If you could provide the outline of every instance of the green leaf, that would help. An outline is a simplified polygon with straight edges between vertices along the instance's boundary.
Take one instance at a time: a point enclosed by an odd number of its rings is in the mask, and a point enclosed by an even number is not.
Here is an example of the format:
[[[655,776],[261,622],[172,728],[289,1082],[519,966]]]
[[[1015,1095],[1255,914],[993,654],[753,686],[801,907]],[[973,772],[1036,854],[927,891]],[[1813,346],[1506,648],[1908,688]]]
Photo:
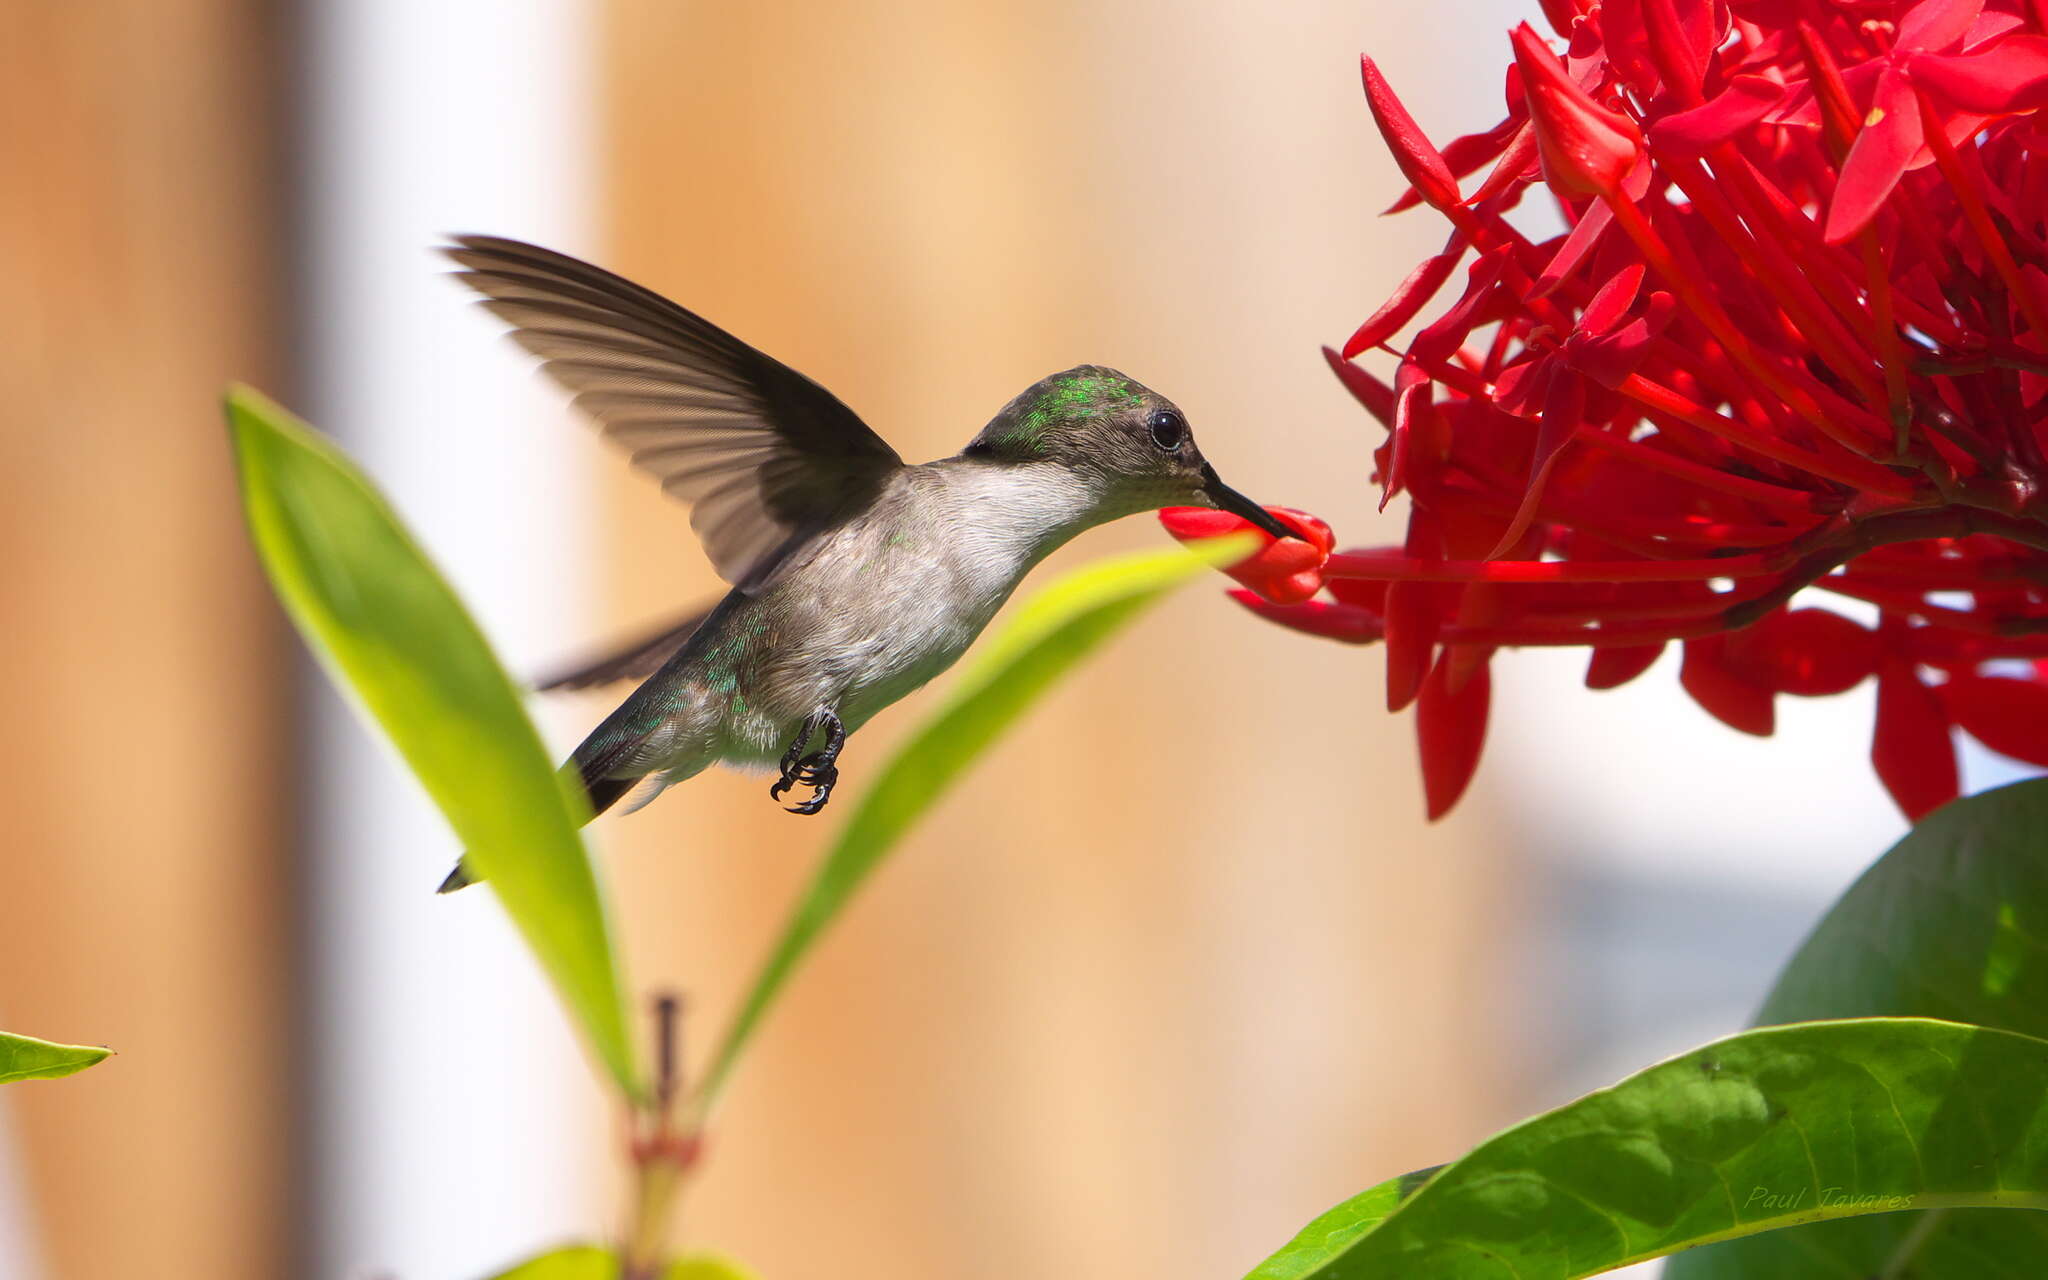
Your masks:
[[[493,1276],[490,1280],[617,1280],[619,1268],[618,1260],[610,1250],[592,1245],[574,1245],[550,1251]]]
[[[2048,781],[2035,779],[1955,802],[1932,814],[1866,872],[1827,914],[1781,976],[1757,1020],[1765,1024],[1826,1017],[1925,1016],[1992,1026],[2048,1039]],[[2026,1280],[2043,1273],[2048,1253],[2048,1217],[1981,1210],[1951,1210],[1926,1214],[1900,1214],[1820,1224],[1714,1246],[1674,1260],[1669,1280],[1774,1280],[1813,1276],[2008,1276]]]
[[[1912,1208],[1995,1207],[2048,1208],[2048,1041],[2002,1030],[1920,1019],[1868,1019],[1766,1028],[1718,1041],[1507,1130],[1441,1170],[1403,1199],[1399,1184],[1386,1184],[1326,1216],[1251,1274],[1257,1280],[1407,1280],[1571,1280],[1703,1243],[1812,1221]]]
[[[1241,558],[1258,544],[1254,535],[1232,535],[1191,548],[1133,554],[1088,566],[1056,581],[1024,604],[1001,631],[985,641],[941,708],[899,749],[865,793],[832,849],[827,853],[759,973],[700,1086],[697,1103],[706,1107],[727,1082],[731,1069],[793,971],[822,932],[907,831],[990,744],[1065,672],[1165,593],[1209,566]]]
[[[491,1280],[617,1280],[620,1262],[610,1250],[588,1244],[562,1248],[535,1258],[497,1275]],[[662,1272],[661,1280],[754,1280],[753,1274],[728,1259],[713,1255],[693,1255],[669,1263]]]
[[[73,1074],[94,1065],[109,1056],[111,1050],[101,1047],[68,1045],[0,1032],[0,1084],[32,1079],[53,1079]]]
[[[1445,1167],[1437,1166],[1394,1177],[1345,1201],[1310,1222],[1289,1243],[1263,1263],[1253,1277],[1288,1277],[1312,1275],[1335,1260],[1359,1238],[1378,1227],[1399,1206]]]
[[[715,1255],[694,1255],[672,1262],[664,1272],[662,1280],[755,1280],[754,1273],[727,1258]]]
[[[466,855],[491,885],[612,1075],[630,1096],[641,1096],[618,970],[587,852],[579,836],[579,803],[559,778],[509,678],[467,611],[379,494],[339,450],[260,394],[238,387],[228,397],[227,410],[252,540],[286,610],[331,678],[384,730],[467,847]]]

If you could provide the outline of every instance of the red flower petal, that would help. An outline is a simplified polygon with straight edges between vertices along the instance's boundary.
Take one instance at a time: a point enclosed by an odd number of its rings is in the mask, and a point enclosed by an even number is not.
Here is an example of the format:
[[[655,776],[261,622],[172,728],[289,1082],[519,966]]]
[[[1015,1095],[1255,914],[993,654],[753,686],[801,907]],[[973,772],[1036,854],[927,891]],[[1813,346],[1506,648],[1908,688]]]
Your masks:
[[[1913,83],[1937,95],[1951,105],[1987,116],[2032,110],[2048,104],[2048,36],[2022,35],[2005,39],[1987,52],[1963,56],[1922,54],[1910,60],[1909,69]]]
[[[1390,582],[1386,596],[1385,626],[1387,677],[1387,705],[1390,712],[1399,712],[1417,698],[1433,658],[1440,625],[1438,607],[1442,589],[1434,584],[1410,581]]]
[[[1984,745],[1997,753],[2034,765],[2048,767],[2048,686],[2017,678],[1956,675],[1941,687],[1942,699],[1955,722]]]
[[[1989,13],[1981,13],[1962,41],[1961,50],[1966,53],[1976,51],[1989,42],[2024,25],[2025,20],[2018,15],[1993,11]]]
[[[1873,673],[1880,654],[1876,635],[1854,621],[1826,609],[1810,608],[1781,612],[1748,629],[1728,636],[1727,652],[1730,663],[1753,681],[1776,691],[1799,696],[1823,696],[1841,693],[1861,683]]]
[[[1737,730],[1759,736],[1769,736],[1775,731],[1773,692],[1750,679],[1728,662],[1724,634],[1685,641],[1680,676],[1682,686],[1703,709]]]
[[[1382,479],[1382,491],[1377,509],[1384,511],[1388,504],[1405,486],[1419,418],[1426,418],[1430,403],[1431,385],[1423,371],[1411,361],[1405,359],[1397,370],[1395,397],[1389,444],[1389,461]]]
[[[1444,612],[1455,604],[1456,589],[1417,581],[1398,581],[1388,584],[1385,613],[1388,711],[1399,711],[1415,700],[1431,667]],[[1443,557],[1443,544],[1438,522],[1430,508],[1418,506],[1412,510],[1403,549],[1404,557],[1435,559]]]
[[[1348,360],[1382,343],[1399,331],[1439,291],[1463,255],[1465,246],[1462,236],[1454,236],[1452,245],[1444,252],[1427,259],[1405,278],[1390,298],[1352,334],[1341,349],[1342,358]]]
[[[1556,33],[1563,38],[1571,36],[1577,24],[1580,8],[1571,0],[1539,0],[1539,5]]]
[[[1956,797],[1960,789],[1950,721],[1939,696],[1920,681],[1909,662],[1897,658],[1886,662],[1879,671],[1877,709],[1871,753],[1874,770],[1906,817],[1915,821]]]
[[[1262,618],[1313,636],[1354,644],[1367,644],[1381,639],[1385,630],[1378,612],[1358,605],[1311,600],[1285,605],[1272,603],[1249,589],[1235,588],[1227,592],[1230,598]]]
[[[1835,93],[1835,86],[1824,83],[1817,86],[1812,80],[1797,80],[1788,85],[1786,96],[1766,117],[1768,122],[1821,128],[1837,109],[1846,109],[1849,117],[1844,123],[1853,133],[1853,103],[1865,99],[1880,76],[1890,64],[1886,59],[1871,59],[1839,70],[1840,96]],[[1825,44],[1816,47],[1816,52],[1827,57]]]
[[[1556,374],[1557,360],[1553,354],[1543,354],[1522,361],[1503,370],[1495,382],[1493,399],[1495,407],[1506,413],[1525,418],[1535,418]]]
[[[1580,377],[1560,370],[1551,380],[1540,419],[1526,488],[1514,514],[1486,558],[1491,559],[1503,556],[1522,536],[1534,518],[1552,467],[1560,451],[1570,442],[1583,420],[1586,406],[1585,383]]]
[[[1476,206],[1485,206],[1519,181],[1533,176],[1538,154],[1538,144],[1533,124],[1525,121],[1485,180],[1467,203]]]
[[[1592,650],[1584,683],[1589,689],[1600,690],[1616,688],[1629,682],[1650,668],[1661,655],[1665,647],[1662,642],[1639,646],[1599,647]]]
[[[1612,209],[1604,202],[1595,201],[1581,216],[1550,261],[1545,265],[1528,297],[1532,300],[1545,298],[1574,273],[1598,243],[1613,219]]]
[[[1513,245],[1502,244],[1478,256],[1468,268],[1468,281],[1460,299],[1441,316],[1417,334],[1410,345],[1409,359],[1425,367],[1434,365],[1452,356],[1464,342],[1470,331],[1484,321],[1483,309],[1506,268]]]
[[[1623,185],[1643,143],[1633,121],[1598,104],[1571,76],[1529,24],[1523,22],[1512,34],[1517,63],[1522,69],[1533,123],[1546,174],[1553,188],[1570,193],[1622,198]]]
[[[1697,156],[1718,143],[1730,140],[1765,119],[1787,98],[1787,87],[1763,76],[1740,75],[1733,77],[1722,92],[1702,106],[1662,118],[1654,124],[1649,134],[1652,150]]]
[[[1483,748],[1490,703],[1490,669],[1482,664],[1457,688],[1450,687],[1448,653],[1436,666],[1422,690],[1417,704],[1416,723],[1428,818],[1432,821],[1448,813],[1465,791],[1478,766]]]
[[[1879,77],[1874,104],[1844,161],[1823,232],[1828,244],[1838,244],[1860,233],[1870,223],[1922,145],[1920,113],[1916,95],[1902,72],[1888,66]]]
[[[1686,3],[1682,17],[1674,0],[1639,0],[1645,47],[1665,86],[1680,102],[1691,104],[1701,101],[1701,86],[1713,49],[1721,43],[1726,30],[1726,12],[1714,3]]]
[[[1899,21],[1894,42],[1895,50],[1938,52],[1960,43],[1977,19],[1983,7],[1983,0],[1923,0],[1911,8]]]
[[[1368,371],[1344,358],[1335,349],[1325,346],[1322,350],[1328,364],[1349,393],[1384,427],[1392,428],[1395,392]]]
[[[1626,315],[1633,305],[1646,272],[1644,264],[1637,262],[1624,267],[1602,285],[1585,308],[1580,318],[1579,329],[1588,334],[1598,335],[1608,332]]]
[[[1435,208],[1448,209],[1459,205],[1462,199],[1457,182],[1444,158],[1423,133],[1382,76],[1371,58],[1361,56],[1361,71],[1369,106],[1379,129],[1403,174],[1418,193]]]
[[[1677,305],[1670,294],[1659,291],[1652,294],[1646,306],[1644,316],[1625,325],[1615,332],[1594,339],[1574,341],[1567,348],[1567,365],[1610,390],[1619,389],[1631,374],[1635,373],[1649,352],[1650,345],[1675,315]]]

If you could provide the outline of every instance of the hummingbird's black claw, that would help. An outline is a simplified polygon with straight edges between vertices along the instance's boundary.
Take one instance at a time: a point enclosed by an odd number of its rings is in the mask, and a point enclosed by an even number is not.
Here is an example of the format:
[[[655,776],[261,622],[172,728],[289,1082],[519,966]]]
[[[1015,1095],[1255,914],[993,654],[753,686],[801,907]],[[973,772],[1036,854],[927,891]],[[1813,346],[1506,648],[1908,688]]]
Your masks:
[[[779,801],[793,786],[800,784],[814,788],[814,796],[793,806],[784,806],[789,812],[808,815],[822,811],[838,778],[836,761],[844,744],[846,735],[841,721],[831,711],[819,711],[808,717],[800,727],[797,737],[780,762],[780,776],[770,789],[771,798]],[[823,728],[826,742],[819,751],[805,754],[804,749],[814,731]]]
[[[827,803],[839,775],[835,765],[816,763],[818,756],[806,757],[806,767],[801,771],[800,781],[815,788],[814,793],[810,798],[791,806],[785,806],[787,812],[812,816],[821,811]]]
[[[771,787],[771,797],[777,799],[793,784],[808,741],[818,723],[817,718],[813,716],[806,719],[800,727],[797,737],[780,760],[780,780]]]

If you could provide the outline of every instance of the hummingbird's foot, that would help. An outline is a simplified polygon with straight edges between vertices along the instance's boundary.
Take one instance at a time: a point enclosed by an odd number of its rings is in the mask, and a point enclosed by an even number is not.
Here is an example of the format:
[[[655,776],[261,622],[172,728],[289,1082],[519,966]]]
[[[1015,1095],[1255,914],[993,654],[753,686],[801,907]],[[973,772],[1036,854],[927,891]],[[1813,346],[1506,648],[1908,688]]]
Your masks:
[[[797,782],[800,766],[804,758],[804,750],[818,722],[815,715],[807,718],[801,725],[797,737],[781,759],[779,766],[780,778],[771,787],[771,798],[780,799],[783,793]]]
[[[788,812],[807,815],[816,814],[824,808],[837,781],[838,771],[834,765],[821,762],[821,753],[806,757],[797,775],[798,781],[815,789],[813,795],[808,799],[786,807]]]
[[[778,800],[795,785],[801,784],[814,788],[814,794],[809,799],[787,807],[788,811],[807,815],[819,812],[825,805],[838,776],[836,761],[843,747],[846,735],[842,723],[830,710],[821,710],[804,720],[795,741],[781,760],[781,775],[770,789],[771,798]],[[813,733],[821,728],[825,734],[825,743],[819,751],[805,754],[804,749]]]

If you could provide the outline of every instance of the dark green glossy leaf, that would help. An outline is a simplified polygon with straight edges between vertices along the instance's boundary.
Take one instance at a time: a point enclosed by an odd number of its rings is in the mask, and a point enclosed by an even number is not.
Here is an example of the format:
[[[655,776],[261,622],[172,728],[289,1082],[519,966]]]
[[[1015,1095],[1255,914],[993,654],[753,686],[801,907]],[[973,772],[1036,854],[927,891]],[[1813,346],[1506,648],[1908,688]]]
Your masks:
[[[1867,872],[1828,913],[1783,973],[1757,1020],[1766,1024],[1813,1018],[1887,1015],[1935,1017],[1999,1027],[2048,1039],[2048,780],[2032,780],[1955,802],[1932,814]],[[1814,1276],[2031,1278],[2048,1274],[2048,1216],[1981,1210],[1944,1210],[1823,1223],[1697,1250],[1673,1261],[1670,1280],[1789,1280]]]
[[[382,498],[340,450],[254,391],[236,389],[226,404],[252,540],[286,610],[329,675],[388,736],[466,845],[468,857],[492,886],[611,1074],[630,1095],[639,1091],[618,969],[570,790],[563,786],[509,678],[467,611]]]
[[[59,1078],[84,1070],[109,1056],[111,1050],[101,1047],[68,1045],[0,1032],[0,1084],[26,1080]]]
[[[1702,1243],[1819,1220],[1924,1207],[2048,1207],[2048,1042],[2001,1030],[1919,1019],[1872,1019],[1766,1028],[1716,1042],[1507,1130],[1444,1168],[1403,1199],[1398,1184],[1382,1186],[1323,1219],[1253,1273],[1257,1280],[1571,1280]]]

